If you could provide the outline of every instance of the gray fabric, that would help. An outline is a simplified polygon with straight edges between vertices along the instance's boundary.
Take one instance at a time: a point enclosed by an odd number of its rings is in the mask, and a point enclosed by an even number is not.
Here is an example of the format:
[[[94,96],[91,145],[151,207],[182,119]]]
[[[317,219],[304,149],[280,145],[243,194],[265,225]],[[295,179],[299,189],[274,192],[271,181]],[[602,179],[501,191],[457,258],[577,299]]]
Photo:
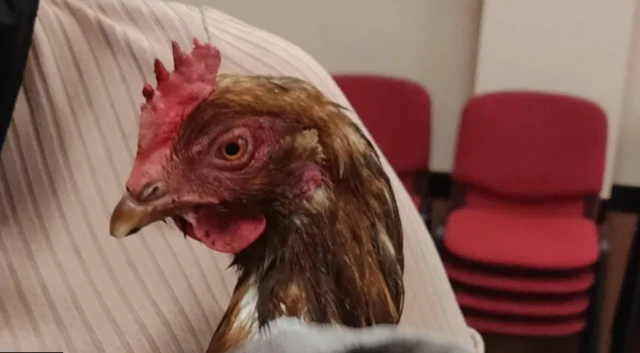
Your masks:
[[[355,329],[334,325],[309,324],[293,318],[275,320],[261,335],[239,347],[232,353],[473,353],[471,351],[458,344],[430,335],[401,330],[394,326],[387,325],[360,329]]]

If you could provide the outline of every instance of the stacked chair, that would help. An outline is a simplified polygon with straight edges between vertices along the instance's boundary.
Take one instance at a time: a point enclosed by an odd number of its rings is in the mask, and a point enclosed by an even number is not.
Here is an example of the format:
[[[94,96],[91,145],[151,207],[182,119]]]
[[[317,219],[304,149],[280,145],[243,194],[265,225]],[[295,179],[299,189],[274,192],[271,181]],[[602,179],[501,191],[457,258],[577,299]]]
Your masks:
[[[392,166],[424,217],[429,213],[427,201],[427,185],[430,144],[430,97],[423,87],[412,81],[398,78],[375,75],[342,74],[332,76],[345,95],[381,150]]]
[[[588,100],[557,94],[524,91],[490,93],[472,98],[465,107],[460,124],[452,180],[451,208],[445,226],[438,228],[434,235],[441,251],[447,272],[468,324],[481,332],[522,336],[566,336],[582,333],[581,353],[596,351],[607,248],[605,241],[601,241],[596,220],[604,171],[607,129],[606,115],[598,106]]]

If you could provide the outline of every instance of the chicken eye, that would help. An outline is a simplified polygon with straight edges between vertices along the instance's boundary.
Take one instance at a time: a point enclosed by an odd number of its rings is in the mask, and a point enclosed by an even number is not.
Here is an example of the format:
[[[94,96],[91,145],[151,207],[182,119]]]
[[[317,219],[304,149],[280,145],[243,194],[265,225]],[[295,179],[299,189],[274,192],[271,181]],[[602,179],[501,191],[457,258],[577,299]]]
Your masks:
[[[230,143],[225,145],[224,149],[227,156],[234,156],[236,155],[240,152],[240,148],[239,144],[235,143]]]
[[[225,159],[229,161],[236,160],[240,158],[245,154],[247,145],[246,140],[242,139],[241,140],[229,142],[220,147],[220,155]]]

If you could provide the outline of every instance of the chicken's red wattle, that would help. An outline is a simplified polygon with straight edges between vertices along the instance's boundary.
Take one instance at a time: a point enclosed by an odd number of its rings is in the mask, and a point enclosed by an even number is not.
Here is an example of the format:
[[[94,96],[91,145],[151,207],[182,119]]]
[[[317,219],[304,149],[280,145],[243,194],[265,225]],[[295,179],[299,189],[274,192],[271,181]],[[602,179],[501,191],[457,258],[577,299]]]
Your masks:
[[[190,224],[181,228],[186,235],[202,243],[213,250],[225,253],[238,253],[245,249],[255,241],[264,231],[266,224],[266,220],[264,216],[258,213],[236,212],[222,212],[205,208],[197,211],[187,213],[183,217]]]

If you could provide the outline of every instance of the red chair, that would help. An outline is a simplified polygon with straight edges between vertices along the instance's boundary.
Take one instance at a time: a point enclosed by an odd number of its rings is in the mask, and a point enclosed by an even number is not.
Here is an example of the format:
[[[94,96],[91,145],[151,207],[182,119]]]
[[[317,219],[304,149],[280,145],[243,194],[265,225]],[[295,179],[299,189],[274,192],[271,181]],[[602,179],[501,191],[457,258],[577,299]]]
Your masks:
[[[373,75],[346,75],[334,75],[334,79],[345,95],[383,153],[400,178],[418,208],[426,211],[427,182],[430,147],[430,97],[423,87],[416,83],[405,79]]]
[[[600,240],[596,220],[604,171],[607,129],[606,115],[598,106],[588,100],[557,94],[534,92],[499,92],[473,97],[465,107],[460,124],[453,174],[452,205],[445,227],[440,227],[435,236],[445,260],[445,266],[469,325],[482,332],[535,336],[561,336],[583,332],[581,352],[595,352],[607,245]]]

